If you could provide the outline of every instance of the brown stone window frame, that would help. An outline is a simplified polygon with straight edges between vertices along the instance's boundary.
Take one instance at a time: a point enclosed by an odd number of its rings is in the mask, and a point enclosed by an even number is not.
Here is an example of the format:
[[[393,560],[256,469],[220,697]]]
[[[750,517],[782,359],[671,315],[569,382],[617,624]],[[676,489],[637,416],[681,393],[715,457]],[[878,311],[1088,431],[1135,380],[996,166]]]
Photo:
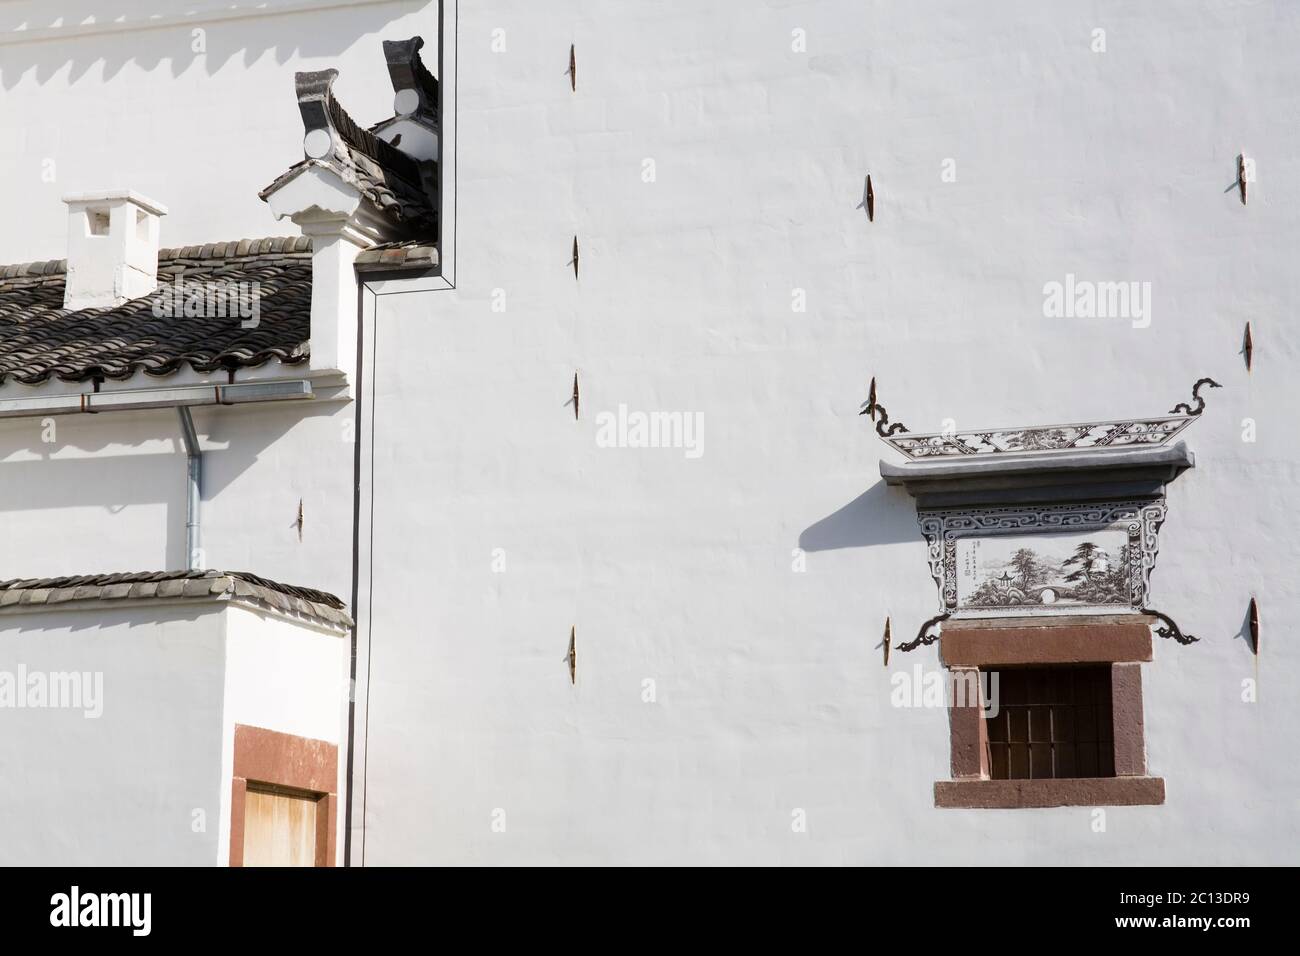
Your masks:
[[[1035,808],[1065,806],[1161,805],[1166,797],[1163,778],[1147,776],[1141,686],[1141,664],[1152,660],[1153,644],[1149,617],[1136,615],[1119,621],[1112,617],[966,620],[945,622],[940,639],[940,659],[958,682],[1004,666],[1110,665],[1115,776],[1035,779],[990,779],[986,720],[983,716],[983,701],[971,702],[956,694],[950,706],[952,779],[934,783],[935,806],[941,808]]]
[[[334,867],[336,854],[338,746],[327,742],[236,723],[234,741],[229,866],[243,867],[247,791],[250,783],[318,795],[315,867]]]

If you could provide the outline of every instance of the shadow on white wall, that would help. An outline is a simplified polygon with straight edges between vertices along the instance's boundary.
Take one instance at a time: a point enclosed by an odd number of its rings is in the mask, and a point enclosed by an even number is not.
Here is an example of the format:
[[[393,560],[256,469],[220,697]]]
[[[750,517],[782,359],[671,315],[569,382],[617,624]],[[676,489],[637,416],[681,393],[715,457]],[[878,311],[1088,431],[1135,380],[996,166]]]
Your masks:
[[[211,76],[233,59],[242,53],[246,66],[270,52],[281,65],[292,60],[340,54],[363,36],[381,31],[389,22],[430,5],[419,0],[261,0],[257,4],[194,0],[184,4],[159,0],[118,0],[112,4],[95,0],[0,0],[0,87],[11,91],[23,78],[31,76],[41,85],[69,67],[68,84],[75,83],[94,65],[103,63],[103,79],[113,79],[128,62],[148,71],[163,68],[177,78],[198,61]]]

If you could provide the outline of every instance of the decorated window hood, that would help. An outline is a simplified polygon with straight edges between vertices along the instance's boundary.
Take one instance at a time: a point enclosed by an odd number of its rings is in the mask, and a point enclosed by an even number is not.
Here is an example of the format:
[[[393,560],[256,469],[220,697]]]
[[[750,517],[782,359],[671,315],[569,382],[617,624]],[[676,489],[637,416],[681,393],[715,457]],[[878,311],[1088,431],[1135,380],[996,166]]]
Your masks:
[[[894,464],[881,460],[880,472],[887,484],[902,486],[917,499],[919,508],[965,504],[1070,501],[1089,496],[1138,496],[1163,494],[1164,487],[1185,470],[1194,466],[1194,456],[1183,441],[1170,446],[1130,445],[1105,449],[1084,449],[1050,453],[946,456]]]
[[[937,584],[941,609],[901,651],[934,642],[933,626],[950,618],[1016,618],[1070,615],[1147,615],[1164,623],[1156,633],[1190,643],[1169,617],[1150,608],[1149,589],[1166,512],[1165,486],[1195,464],[1182,435],[1206,407],[1201,389],[1219,387],[1209,378],[1195,382],[1191,403],[1180,403],[1163,417],[918,434],[891,420],[876,398],[875,380],[861,414],[870,414],[880,438],[909,460],[898,464],[882,460],[879,471],[887,484],[904,487],[916,500],[920,528],[927,545],[929,569]]]

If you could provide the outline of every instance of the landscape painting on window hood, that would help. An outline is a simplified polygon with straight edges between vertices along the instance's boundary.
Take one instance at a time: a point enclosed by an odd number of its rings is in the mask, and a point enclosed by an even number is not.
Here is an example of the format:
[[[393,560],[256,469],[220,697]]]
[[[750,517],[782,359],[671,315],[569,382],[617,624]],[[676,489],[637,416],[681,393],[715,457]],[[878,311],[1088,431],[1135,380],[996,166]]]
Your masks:
[[[958,606],[971,609],[1025,605],[1130,605],[1130,547],[1127,532],[1117,528],[1062,534],[1009,535],[958,539],[957,554]]]

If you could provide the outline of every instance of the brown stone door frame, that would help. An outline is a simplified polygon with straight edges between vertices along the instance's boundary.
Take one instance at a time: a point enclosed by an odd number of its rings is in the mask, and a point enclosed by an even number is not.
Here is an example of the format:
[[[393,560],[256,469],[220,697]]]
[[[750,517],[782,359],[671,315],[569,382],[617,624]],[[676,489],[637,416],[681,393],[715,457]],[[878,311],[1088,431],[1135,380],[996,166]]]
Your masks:
[[[236,723],[234,737],[229,866],[243,867],[246,804],[249,782],[316,794],[319,798],[316,818],[315,867],[333,867],[336,856],[338,746],[327,742]]]

